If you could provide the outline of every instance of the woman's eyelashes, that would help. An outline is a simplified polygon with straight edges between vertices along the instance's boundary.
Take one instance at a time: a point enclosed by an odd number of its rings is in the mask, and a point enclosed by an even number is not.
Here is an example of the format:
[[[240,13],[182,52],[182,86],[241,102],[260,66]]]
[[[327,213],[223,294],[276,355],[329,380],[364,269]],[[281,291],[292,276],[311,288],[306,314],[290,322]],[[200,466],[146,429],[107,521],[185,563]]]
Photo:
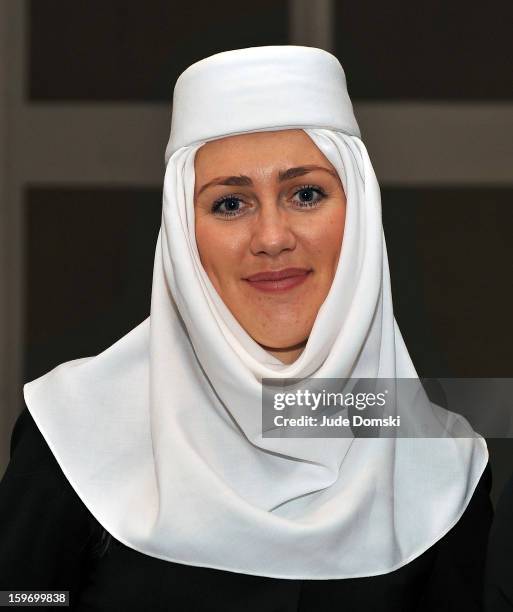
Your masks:
[[[303,185],[294,191],[291,199],[301,208],[311,208],[317,206],[321,200],[325,198],[327,194],[323,188],[317,185]],[[240,207],[243,197],[237,194],[230,194],[218,199],[213,203],[211,210],[213,214],[223,217],[234,217],[243,214]],[[297,195],[299,199],[295,199]]]
[[[323,199],[328,194],[321,187],[312,185],[304,185],[294,192],[294,196],[300,194],[302,198],[306,193],[306,199],[301,200],[300,204],[304,207],[310,207],[315,205]],[[317,194],[318,198],[314,198],[312,194]]]

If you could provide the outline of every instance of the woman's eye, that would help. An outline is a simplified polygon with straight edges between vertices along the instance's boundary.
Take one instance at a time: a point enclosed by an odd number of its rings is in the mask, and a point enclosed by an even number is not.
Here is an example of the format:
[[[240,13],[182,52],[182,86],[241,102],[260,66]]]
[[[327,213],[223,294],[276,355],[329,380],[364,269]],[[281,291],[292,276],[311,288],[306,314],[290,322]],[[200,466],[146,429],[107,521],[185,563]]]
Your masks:
[[[324,190],[317,186],[311,186],[307,185],[302,187],[296,191],[294,195],[299,197],[299,203],[302,207],[306,207],[310,206],[315,205],[327,195]]]
[[[226,196],[216,201],[212,207],[212,213],[227,217],[238,216],[240,209],[238,206],[241,200],[235,196]],[[224,205],[224,211],[222,208]]]
[[[239,196],[233,195],[227,195],[214,202],[211,209],[212,214],[226,218],[239,216],[244,213],[241,207],[242,200]],[[326,192],[321,187],[312,185],[305,185],[294,191],[294,199],[298,196],[299,200],[295,200],[300,208],[314,207],[326,196]]]

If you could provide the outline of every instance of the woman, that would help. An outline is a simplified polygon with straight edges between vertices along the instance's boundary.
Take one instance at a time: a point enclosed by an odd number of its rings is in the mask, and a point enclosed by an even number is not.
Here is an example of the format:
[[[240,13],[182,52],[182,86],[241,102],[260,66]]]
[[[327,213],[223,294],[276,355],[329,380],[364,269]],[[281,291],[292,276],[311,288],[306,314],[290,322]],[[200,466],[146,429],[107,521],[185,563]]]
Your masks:
[[[480,610],[483,557],[490,519],[488,455],[485,442],[461,419],[447,420],[442,438],[270,437],[262,434],[262,385],[263,379],[418,378],[394,318],[377,180],[355,120],[342,67],[334,56],[317,48],[272,45],[221,53],[191,65],[176,81],[164,183],[162,223],[156,249],[150,317],[102,353],[63,364],[23,388],[27,407],[14,427],[12,459],[0,490],[2,531],[1,588],[70,589],[72,604],[78,610],[127,610],[152,609],[293,611],[368,610]],[[422,411],[422,422],[432,427],[440,424],[440,412]],[[415,428],[420,420],[413,404],[404,416]],[[35,560],[28,568],[20,563],[29,554]]]

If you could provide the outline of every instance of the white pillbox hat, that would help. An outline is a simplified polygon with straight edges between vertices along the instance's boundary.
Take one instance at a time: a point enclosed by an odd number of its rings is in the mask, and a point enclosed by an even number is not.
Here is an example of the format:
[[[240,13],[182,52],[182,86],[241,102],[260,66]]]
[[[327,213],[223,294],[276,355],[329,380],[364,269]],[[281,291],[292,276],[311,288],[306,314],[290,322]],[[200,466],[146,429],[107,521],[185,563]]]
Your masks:
[[[170,138],[165,151],[165,162],[181,147],[234,134],[255,131],[295,128],[324,128],[336,130],[360,137],[360,132],[348,94],[345,73],[338,59],[330,53],[319,48],[289,45],[253,47],[221,52],[192,64],[177,79],[174,90]]]

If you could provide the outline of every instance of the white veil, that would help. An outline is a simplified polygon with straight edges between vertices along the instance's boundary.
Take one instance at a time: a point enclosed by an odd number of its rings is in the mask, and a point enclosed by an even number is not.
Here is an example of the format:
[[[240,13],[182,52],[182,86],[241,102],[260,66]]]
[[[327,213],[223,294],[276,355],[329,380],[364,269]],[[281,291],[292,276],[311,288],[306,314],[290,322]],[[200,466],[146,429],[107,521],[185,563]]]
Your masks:
[[[150,317],[100,354],[64,363],[24,387],[25,402],[69,481],[96,519],[118,540],[140,552],[169,561],[278,578],[327,579],[367,576],[389,572],[411,561],[440,539],[462,516],[488,460],[486,443],[468,427],[468,437],[410,438],[317,438],[311,439],[263,438],[261,428],[261,380],[266,377],[373,378],[414,378],[418,377],[394,317],[386,246],[383,234],[379,186],[366,149],[360,137],[332,129],[309,127],[304,129],[338,171],[348,200],[342,251],[332,287],[319,312],[304,351],[294,363],[285,366],[259,346],[242,328],[220,298],[201,265],[194,235],[194,155],[204,140],[176,148],[168,157],[164,181],[162,223],[156,247]],[[422,413],[426,422],[437,417]]]

